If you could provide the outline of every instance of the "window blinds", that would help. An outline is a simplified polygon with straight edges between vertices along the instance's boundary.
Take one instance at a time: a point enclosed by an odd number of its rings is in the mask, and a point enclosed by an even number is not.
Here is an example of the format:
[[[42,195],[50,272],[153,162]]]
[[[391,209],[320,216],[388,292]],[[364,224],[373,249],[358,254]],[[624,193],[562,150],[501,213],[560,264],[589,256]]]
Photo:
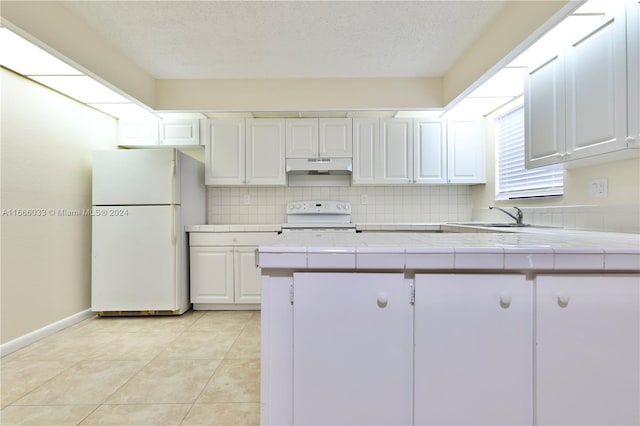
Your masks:
[[[562,165],[555,165],[532,169],[525,169],[524,122],[524,105],[520,105],[514,109],[496,118],[497,138],[496,198],[497,200],[557,196],[563,195],[563,170]]]

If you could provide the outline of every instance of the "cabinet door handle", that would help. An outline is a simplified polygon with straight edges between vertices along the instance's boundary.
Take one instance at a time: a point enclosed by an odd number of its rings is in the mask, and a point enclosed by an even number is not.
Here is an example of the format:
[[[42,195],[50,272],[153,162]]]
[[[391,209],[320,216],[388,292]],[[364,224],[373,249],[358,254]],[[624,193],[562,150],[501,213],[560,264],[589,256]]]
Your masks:
[[[388,298],[386,293],[382,292],[378,294],[377,299],[377,303],[378,307],[383,308],[384,308],[387,306],[388,302]]]
[[[562,308],[566,308],[568,305],[570,300],[570,296],[566,294],[561,294],[557,296],[557,301],[558,305]]]
[[[512,297],[509,295],[503,294],[501,295],[500,296],[500,306],[504,309],[506,309],[510,307],[512,301]]]

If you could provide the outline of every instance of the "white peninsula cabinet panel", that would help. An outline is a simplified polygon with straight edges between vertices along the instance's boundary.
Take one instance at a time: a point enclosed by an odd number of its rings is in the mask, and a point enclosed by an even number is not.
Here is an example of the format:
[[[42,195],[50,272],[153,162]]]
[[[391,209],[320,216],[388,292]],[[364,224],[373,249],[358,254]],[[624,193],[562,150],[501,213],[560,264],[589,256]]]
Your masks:
[[[410,286],[402,273],[387,274],[345,273],[294,273],[293,298],[293,425],[412,425],[412,363],[413,320],[410,299]]]
[[[246,184],[253,185],[286,185],[285,160],[285,120],[275,119],[250,119],[246,121]]]
[[[481,275],[417,274],[415,278],[415,425],[533,425],[532,376],[532,306],[533,282],[520,275]]]
[[[414,148],[413,152],[414,156],[414,179],[415,183],[436,184],[446,184],[448,180],[447,177],[447,151],[446,122],[440,120],[416,119],[414,123]],[[476,157],[475,161],[479,161]]]
[[[447,119],[447,182],[453,184],[477,184],[486,182],[485,171],[485,139],[483,123],[482,119]]]
[[[628,1],[627,14],[627,51],[628,85],[628,142],[630,147],[636,148],[640,147],[640,1],[636,0]]]
[[[205,146],[205,183],[208,185],[240,185],[245,183],[245,123],[243,119],[214,119],[209,121],[209,138]]]
[[[536,278],[537,293],[536,334],[536,378],[537,424],[543,426],[550,425],[639,425],[640,419],[640,276],[611,277],[583,276],[540,276]]]

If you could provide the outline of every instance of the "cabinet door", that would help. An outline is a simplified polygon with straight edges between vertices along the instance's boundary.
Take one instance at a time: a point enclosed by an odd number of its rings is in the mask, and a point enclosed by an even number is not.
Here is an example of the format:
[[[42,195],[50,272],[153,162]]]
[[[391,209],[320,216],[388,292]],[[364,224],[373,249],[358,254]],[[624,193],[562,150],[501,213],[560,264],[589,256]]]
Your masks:
[[[448,182],[454,184],[473,184],[486,182],[485,173],[485,138],[482,120],[472,119],[474,120],[452,119],[447,122],[448,127],[447,132]]]
[[[383,162],[381,183],[388,184],[407,184],[413,182],[413,124],[411,119],[380,119],[380,144],[381,150],[380,154]]]
[[[352,158],[352,123],[351,119],[319,119],[319,156],[331,158]]]
[[[252,185],[286,185],[285,162],[285,120],[275,119],[254,119],[250,120],[246,120],[246,183]]]
[[[566,160],[578,159],[626,148],[627,122],[626,28],[624,4],[621,4],[613,15],[607,17],[601,25],[588,35],[570,46],[566,54]]]
[[[260,269],[256,266],[255,255],[255,251],[258,247],[239,247],[234,250],[235,303],[260,303],[261,285],[261,274]]]
[[[379,119],[358,118],[353,120],[353,166],[352,183],[355,185],[362,184],[367,185],[380,183],[382,173],[381,172],[383,165],[380,153],[379,140]]]
[[[630,0],[627,4],[627,63],[628,71],[627,75],[628,81],[628,146],[636,148],[640,147],[640,1],[636,0]]]
[[[286,158],[316,158],[318,155],[318,119],[289,119],[285,121],[286,129]]]
[[[160,143],[159,132],[159,125],[157,121],[143,122],[131,122],[119,120],[119,144],[125,146],[129,145],[133,146],[138,145],[156,145]]]
[[[243,119],[215,119],[209,121],[209,138],[205,146],[205,181],[207,185],[237,185],[245,183],[245,124]]]
[[[293,424],[320,425],[407,425],[412,423],[412,307],[410,303],[410,286],[402,274],[316,273],[295,273],[293,289]]]
[[[565,151],[565,98],[564,59],[560,53],[541,66],[529,71],[525,78],[525,168],[533,168],[562,162],[562,158]]]
[[[510,275],[429,275],[417,274],[415,280],[415,425],[529,425],[533,424],[532,399],[532,283],[522,276]]]
[[[161,140],[163,145],[197,145],[200,143],[199,120],[195,119],[179,119],[175,120],[161,120]]]
[[[234,304],[234,291],[233,248],[229,247],[190,247],[190,295],[191,303],[223,303]]]
[[[537,424],[543,425],[640,425],[640,276],[599,277],[595,276],[539,276],[536,280],[536,376]]]
[[[416,119],[414,123],[414,180],[416,183],[439,184],[447,183],[447,162],[446,139],[446,132],[444,122],[438,120]]]

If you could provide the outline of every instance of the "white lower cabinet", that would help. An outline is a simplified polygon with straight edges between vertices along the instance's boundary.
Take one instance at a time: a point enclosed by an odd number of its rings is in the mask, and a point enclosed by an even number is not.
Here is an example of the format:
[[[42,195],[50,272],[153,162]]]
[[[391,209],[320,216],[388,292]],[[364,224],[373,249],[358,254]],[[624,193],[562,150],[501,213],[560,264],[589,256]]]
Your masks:
[[[230,304],[234,303],[234,249],[231,247],[190,247],[190,297],[191,303],[215,303]]]
[[[294,273],[293,301],[293,425],[407,425],[412,423],[412,307],[410,301],[410,284],[401,273],[376,274],[360,273],[310,273]]]
[[[537,291],[536,334],[536,393],[538,425],[640,425],[640,277],[636,276],[538,276],[536,280]]]
[[[415,409],[414,425],[533,425],[532,390],[532,301],[533,283],[521,275],[509,275],[417,274],[415,278]]]
[[[196,310],[249,308],[254,310],[261,302],[261,272],[255,262],[255,251],[259,245],[271,240],[278,234],[274,232],[218,233],[203,232],[190,232],[190,300]]]

